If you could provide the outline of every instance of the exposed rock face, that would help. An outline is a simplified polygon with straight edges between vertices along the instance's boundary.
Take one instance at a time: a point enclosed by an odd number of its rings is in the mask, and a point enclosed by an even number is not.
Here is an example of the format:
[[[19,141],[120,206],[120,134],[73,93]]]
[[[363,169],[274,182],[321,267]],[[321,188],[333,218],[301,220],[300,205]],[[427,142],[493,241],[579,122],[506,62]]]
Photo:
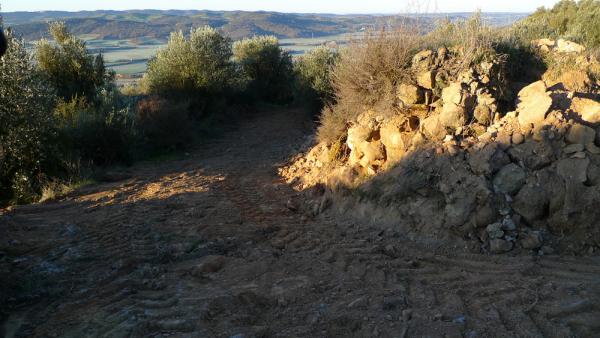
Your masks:
[[[355,189],[378,205],[389,206],[400,218],[410,220],[413,232],[439,238],[449,231],[462,237],[480,241],[481,251],[501,254],[513,250],[547,251],[550,245],[574,251],[600,246],[600,207],[600,103],[594,93],[577,93],[558,85],[549,88],[543,80],[519,87],[516,111],[502,111],[507,101],[501,102],[501,68],[498,62],[485,62],[454,76],[445,71],[445,64],[453,61],[448,50],[428,51],[417,53],[411,65],[414,78],[398,88],[398,96],[406,106],[395,112],[380,113],[365,111],[348,129],[346,142],[349,153],[339,168],[316,170],[313,174],[316,181],[327,183],[333,189]],[[541,40],[536,43],[554,53],[579,53],[577,46],[549,40]],[[329,152],[332,146],[320,145],[319,151]],[[423,92],[433,96],[432,104],[423,97]],[[330,181],[333,174],[340,176]]]

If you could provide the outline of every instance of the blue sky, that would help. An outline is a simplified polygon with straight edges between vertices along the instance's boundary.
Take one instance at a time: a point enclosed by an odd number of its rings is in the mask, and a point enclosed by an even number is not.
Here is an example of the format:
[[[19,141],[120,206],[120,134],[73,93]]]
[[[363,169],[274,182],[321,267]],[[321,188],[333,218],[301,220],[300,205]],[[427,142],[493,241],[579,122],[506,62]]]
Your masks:
[[[70,0],[0,0],[2,11],[23,11],[66,10],[71,11],[84,10],[107,9],[119,10],[128,9],[200,9],[223,10],[261,10],[287,12],[321,13],[391,13],[414,12],[424,13],[437,12],[470,12],[478,9],[489,12],[527,12],[532,11],[541,6],[551,7],[558,0],[175,0],[171,1],[161,0],[82,0],[78,1]]]

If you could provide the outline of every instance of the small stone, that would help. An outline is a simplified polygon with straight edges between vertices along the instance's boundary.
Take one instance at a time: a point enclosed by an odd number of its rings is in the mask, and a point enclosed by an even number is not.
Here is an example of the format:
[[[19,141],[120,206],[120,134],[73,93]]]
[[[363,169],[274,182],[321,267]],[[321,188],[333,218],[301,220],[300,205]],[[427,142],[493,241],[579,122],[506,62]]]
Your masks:
[[[460,152],[460,147],[459,147],[455,145],[450,145],[447,147],[447,151],[451,156],[455,156],[459,154]]]
[[[592,154],[600,154],[600,147],[596,146],[597,145],[593,142],[592,142],[585,145],[585,149]]]
[[[490,252],[497,254],[505,253],[511,251],[513,247],[513,243],[502,239],[493,239],[491,240],[490,241]]]
[[[366,295],[355,300],[348,304],[347,308],[363,308],[367,306],[368,304],[368,297],[367,299]]]
[[[517,227],[515,223],[512,218],[508,217],[505,217],[502,221],[502,229],[506,231],[512,231],[516,230]]]
[[[407,322],[411,320],[412,318],[413,310],[411,309],[406,309],[402,311],[402,320],[405,322]]]
[[[208,273],[213,273],[217,272],[223,268],[226,260],[224,256],[207,256],[202,260],[204,261],[192,269],[191,274],[197,277],[201,277]]]
[[[400,256],[399,255],[398,251],[395,246],[389,244],[384,247],[384,254],[392,258],[396,258]]]
[[[586,154],[583,152],[576,152],[578,153],[574,153],[571,157],[573,159],[584,159],[586,158]]]
[[[502,238],[504,236],[504,232],[502,229],[502,223],[495,223],[488,225],[486,228],[489,238],[494,239]]]
[[[383,310],[389,311],[390,310],[396,310],[401,308],[405,305],[406,301],[403,297],[401,297],[388,296],[383,298]]]
[[[512,143],[516,145],[522,144],[523,143],[525,138],[524,135],[518,132],[517,132],[512,135]]]
[[[542,246],[540,252],[542,254],[546,254],[550,255],[554,253],[555,253],[555,251],[552,247],[548,246]]]
[[[592,128],[579,124],[574,124],[570,129],[566,137],[567,141],[572,144],[585,144],[594,143],[596,136],[596,131]]]
[[[542,246],[543,242],[542,236],[540,232],[538,231],[532,231],[524,235],[520,242],[521,246],[525,249],[531,250],[540,248]]]
[[[563,152],[567,154],[577,153],[578,152],[582,152],[585,148],[586,147],[582,144],[570,144],[563,148]]]

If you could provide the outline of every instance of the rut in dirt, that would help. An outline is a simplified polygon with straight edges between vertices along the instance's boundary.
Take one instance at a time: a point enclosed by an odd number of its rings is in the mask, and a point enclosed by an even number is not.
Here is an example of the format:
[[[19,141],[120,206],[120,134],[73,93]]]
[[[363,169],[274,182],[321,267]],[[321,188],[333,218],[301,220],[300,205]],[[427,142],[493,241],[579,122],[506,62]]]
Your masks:
[[[0,315],[4,337],[14,337],[426,337],[591,337],[600,335],[600,260],[595,257],[569,257],[495,256],[473,255],[430,246],[406,238],[402,231],[402,219],[394,229],[341,218],[328,211],[315,217],[302,209],[304,197],[291,189],[277,176],[277,169],[299,150],[310,131],[307,115],[300,110],[265,110],[183,160],[157,164],[142,163],[130,169],[126,180],[85,188],[57,202],[21,207],[0,217]]]

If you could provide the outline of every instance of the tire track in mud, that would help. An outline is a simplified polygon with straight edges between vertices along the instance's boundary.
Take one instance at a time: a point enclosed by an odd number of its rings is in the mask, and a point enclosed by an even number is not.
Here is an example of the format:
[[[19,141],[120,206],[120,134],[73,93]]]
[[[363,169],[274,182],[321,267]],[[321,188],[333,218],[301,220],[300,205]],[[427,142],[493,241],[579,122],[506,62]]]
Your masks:
[[[277,178],[274,163],[282,163],[303,136],[296,128],[302,116],[273,112],[261,115],[186,160],[132,169],[134,179],[92,187],[57,203],[24,207],[0,217],[1,252],[6,252],[0,262],[1,282],[45,280],[25,291],[11,292],[9,306],[0,309],[4,330],[16,336],[55,337],[229,337],[240,334],[249,337],[588,337],[600,336],[600,260],[596,257],[489,256],[468,254],[458,250],[441,253],[391,231],[326,212],[315,217],[285,206],[287,201],[298,196]],[[37,293],[46,293],[30,299],[18,297]],[[55,295],[46,291],[55,287]]]

